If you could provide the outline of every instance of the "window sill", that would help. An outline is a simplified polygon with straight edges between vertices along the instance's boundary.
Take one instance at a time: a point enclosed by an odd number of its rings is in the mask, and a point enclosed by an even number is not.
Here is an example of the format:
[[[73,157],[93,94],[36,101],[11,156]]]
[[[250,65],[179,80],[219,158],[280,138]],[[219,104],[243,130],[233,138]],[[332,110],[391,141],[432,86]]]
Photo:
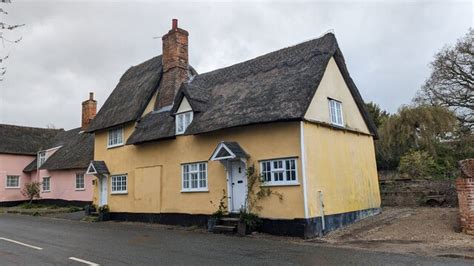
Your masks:
[[[75,189],[75,191],[85,191],[85,189]]]
[[[5,189],[20,189],[20,187],[5,187]]]
[[[111,149],[120,147],[124,146],[124,143],[120,144],[119,144],[108,146],[107,145],[107,149]]]
[[[261,187],[270,187],[287,186],[298,186],[301,184],[299,183],[264,183],[266,184],[262,184]]]
[[[112,192],[109,194],[114,195],[126,195],[129,193],[126,191],[120,191],[118,192]]]
[[[209,192],[209,190],[207,189],[196,189],[194,190],[182,190],[179,192],[184,193],[192,193],[199,192],[197,193],[202,192]]]
[[[41,191],[41,193],[50,193],[52,191],[50,190],[44,190],[46,191]]]

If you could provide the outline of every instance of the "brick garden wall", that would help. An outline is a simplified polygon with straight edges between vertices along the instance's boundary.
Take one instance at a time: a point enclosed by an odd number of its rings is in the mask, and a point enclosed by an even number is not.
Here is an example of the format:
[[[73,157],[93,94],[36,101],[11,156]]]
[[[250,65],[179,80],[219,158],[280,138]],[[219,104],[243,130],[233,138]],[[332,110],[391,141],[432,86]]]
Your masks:
[[[462,231],[470,235],[474,235],[474,159],[468,159],[460,162],[461,168],[461,176],[457,178],[456,183],[459,205],[460,216],[460,220]]]

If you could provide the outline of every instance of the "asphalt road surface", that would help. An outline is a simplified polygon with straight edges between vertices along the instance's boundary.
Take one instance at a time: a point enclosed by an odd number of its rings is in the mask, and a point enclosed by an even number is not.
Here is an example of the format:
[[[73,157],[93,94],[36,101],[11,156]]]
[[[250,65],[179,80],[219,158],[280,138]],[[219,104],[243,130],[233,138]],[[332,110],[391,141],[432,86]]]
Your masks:
[[[263,265],[408,265],[472,265],[472,261],[456,259],[424,257],[375,252],[297,243],[284,240],[273,240],[210,234],[198,231],[190,231],[138,224],[108,222],[104,223],[95,223],[16,215],[0,214],[0,265],[142,265]]]

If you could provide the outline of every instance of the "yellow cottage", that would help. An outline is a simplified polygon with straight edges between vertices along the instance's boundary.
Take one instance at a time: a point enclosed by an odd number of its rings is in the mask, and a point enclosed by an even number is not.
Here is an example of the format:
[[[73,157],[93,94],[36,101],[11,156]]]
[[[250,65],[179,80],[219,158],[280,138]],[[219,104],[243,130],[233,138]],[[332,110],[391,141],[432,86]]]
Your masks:
[[[109,205],[111,219],[187,225],[204,225],[216,208],[211,202],[218,203],[225,191],[229,213],[235,213],[244,208],[247,191],[246,168],[253,167],[264,179],[264,185],[281,194],[284,198],[268,197],[259,202],[261,209],[258,214],[263,222],[260,230],[274,234],[313,237],[379,212],[380,199],[374,149],[376,130],[365,109],[363,101],[348,71],[334,35],[330,32],[319,38],[273,52],[248,61],[199,75],[188,63],[188,32],[177,27],[177,20],[173,20],[172,28],[163,38],[163,54],[130,68],[121,78],[118,84],[90,125],[89,132],[95,134],[94,159],[87,172],[96,175],[94,203],[100,206]]]

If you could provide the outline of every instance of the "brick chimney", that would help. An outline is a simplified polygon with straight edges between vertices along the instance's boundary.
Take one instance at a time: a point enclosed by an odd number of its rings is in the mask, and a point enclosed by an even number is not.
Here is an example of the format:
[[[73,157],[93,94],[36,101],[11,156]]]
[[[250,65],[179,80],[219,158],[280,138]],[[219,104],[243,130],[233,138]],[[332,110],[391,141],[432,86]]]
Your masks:
[[[82,102],[82,125],[81,123],[82,130],[86,130],[88,127],[92,119],[95,117],[96,113],[97,105],[97,101],[93,99],[95,93],[91,92],[89,94],[89,99],[85,101]]]
[[[163,53],[162,57],[163,73],[157,100],[155,107],[156,110],[172,105],[176,94],[181,85],[188,77],[188,32],[182,29],[178,28],[178,19],[172,19],[172,27],[167,34],[162,37]]]

